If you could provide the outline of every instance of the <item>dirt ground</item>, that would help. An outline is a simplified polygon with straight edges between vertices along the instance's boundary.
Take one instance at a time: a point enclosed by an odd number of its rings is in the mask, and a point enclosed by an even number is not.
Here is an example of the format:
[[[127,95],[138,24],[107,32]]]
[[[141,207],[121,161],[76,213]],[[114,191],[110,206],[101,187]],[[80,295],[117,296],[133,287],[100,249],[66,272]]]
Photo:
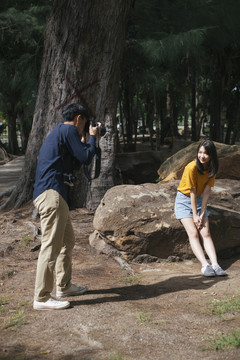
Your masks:
[[[33,224],[39,226],[39,220],[32,220],[32,206],[28,203],[23,209],[0,213],[0,359],[10,359],[21,360],[25,359],[128,360],[163,360],[228,359],[233,360],[240,359],[240,347],[229,347],[221,349],[223,337],[227,338],[234,331],[240,331],[240,308],[228,309],[222,314],[215,314],[214,309],[217,304],[233,304],[235,300],[239,300],[240,290],[239,281],[240,259],[219,260],[230,276],[223,278],[204,278],[200,273],[200,266],[195,260],[180,262],[169,262],[165,260],[149,264],[130,264],[135,274],[130,274],[112,259],[95,253],[88,243],[88,236],[93,230],[92,224],[93,214],[83,209],[75,210],[71,212],[76,235],[76,244],[73,257],[73,283],[89,285],[89,292],[83,295],[69,298],[72,308],[55,311],[35,311],[32,307],[34,282],[38,251],[30,251],[38,242],[33,243]]]

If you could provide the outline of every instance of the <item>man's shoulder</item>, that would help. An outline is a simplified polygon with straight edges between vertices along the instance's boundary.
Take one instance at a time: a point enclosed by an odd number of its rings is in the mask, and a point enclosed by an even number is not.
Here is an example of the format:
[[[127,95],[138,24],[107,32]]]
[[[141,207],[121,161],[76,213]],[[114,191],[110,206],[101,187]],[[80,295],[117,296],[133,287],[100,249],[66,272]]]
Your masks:
[[[62,123],[61,129],[66,133],[72,134],[76,134],[77,132],[77,130],[75,126],[71,124]]]
[[[68,139],[72,137],[76,137],[78,134],[77,130],[74,125],[62,123],[56,126],[59,128],[60,133],[63,138],[68,138]]]

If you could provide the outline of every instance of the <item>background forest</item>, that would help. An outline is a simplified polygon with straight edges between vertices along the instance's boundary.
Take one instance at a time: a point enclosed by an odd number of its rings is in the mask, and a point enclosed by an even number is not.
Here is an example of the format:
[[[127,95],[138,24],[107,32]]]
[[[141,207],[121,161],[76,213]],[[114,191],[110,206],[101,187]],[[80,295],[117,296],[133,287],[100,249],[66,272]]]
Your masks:
[[[240,3],[235,0],[136,0],[129,19],[127,40],[125,46],[121,69],[119,105],[116,120],[126,152],[135,149],[137,134],[150,135],[152,149],[159,150],[166,136],[190,138],[195,142],[201,135],[206,134],[213,140],[233,145],[239,137],[240,121],[239,83],[240,79],[240,25],[239,21]],[[52,0],[40,0],[37,5],[28,0],[10,0],[1,2],[0,9],[0,126],[0,133],[7,135],[7,141],[0,137],[9,153],[16,154],[25,152],[32,121],[38,86],[38,82],[43,51],[45,25],[52,6]],[[21,141],[16,140],[19,133]]]

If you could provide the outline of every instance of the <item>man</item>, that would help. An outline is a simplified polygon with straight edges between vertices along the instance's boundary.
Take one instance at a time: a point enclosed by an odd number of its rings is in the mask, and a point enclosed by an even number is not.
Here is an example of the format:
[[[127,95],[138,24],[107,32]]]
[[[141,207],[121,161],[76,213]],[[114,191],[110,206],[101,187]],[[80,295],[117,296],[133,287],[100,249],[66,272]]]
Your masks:
[[[33,202],[39,213],[41,221],[42,241],[37,267],[33,308],[37,310],[62,309],[69,307],[70,302],[57,300],[51,297],[54,283],[54,269],[56,264],[56,295],[58,298],[72,295],[80,295],[87,291],[87,286],[77,286],[71,283],[72,265],[72,251],[75,239],[69,211],[69,203],[68,194],[71,183],[71,176],[74,166],[74,161],[78,164],[90,164],[95,152],[95,142],[97,134],[97,128],[89,127],[89,137],[88,144],[81,141],[88,118],[88,114],[85,108],[81,105],[77,103],[72,103],[64,108],[62,113],[64,122],[57,125],[49,134],[41,147],[39,155],[34,187],[33,198]]]

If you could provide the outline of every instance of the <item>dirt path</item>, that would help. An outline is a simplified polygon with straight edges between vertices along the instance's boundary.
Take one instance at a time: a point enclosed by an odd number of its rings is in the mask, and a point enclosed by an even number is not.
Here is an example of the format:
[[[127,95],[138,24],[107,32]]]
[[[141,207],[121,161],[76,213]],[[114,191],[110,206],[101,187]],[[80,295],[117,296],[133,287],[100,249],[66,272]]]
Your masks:
[[[235,360],[240,358],[240,348],[228,348],[224,350],[215,350],[210,338],[217,340],[220,334],[231,335],[233,330],[240,331],[239,280],[240,260],[236,259],[220,262],[230,275],[226,278],[203,278],[199,272],[200,268],[198,262],[192,261],[174,263],[162,262],[151,264],[131,265],[135,275],[130,275],[113,260],[102,255],[98,255],[88,246],[88,236],[92,230],[92,214],[82,209],[71,212],[77,240],[74,251],[73,268],[73,281],[77,284],[87,284],[90,290],[86,295],[70,298],[72,307],[66,310],[56,311],[34,311],[31,305],[38,251],[31,252],[33,234],[32,223],[39,225],[39,221],[33,221],[31,217],[31,205],[26,205],[23,209],[1,213],[0,221],[0,359],[30,360],[34,359],[119,360],[193,360],[198,359]],[[233,306],[236,302],[239,306],[220,315],[213,314],[213,305],[226,304]]]

